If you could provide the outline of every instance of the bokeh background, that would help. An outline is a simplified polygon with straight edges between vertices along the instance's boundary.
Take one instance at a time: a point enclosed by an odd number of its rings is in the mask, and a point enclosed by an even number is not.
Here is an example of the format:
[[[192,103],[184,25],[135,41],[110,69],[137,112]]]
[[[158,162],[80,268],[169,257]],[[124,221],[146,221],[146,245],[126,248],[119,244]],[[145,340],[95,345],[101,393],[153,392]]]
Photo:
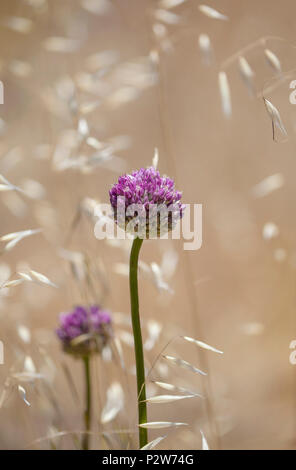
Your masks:
[[[270,0],[239,2],[235,0],[211,0],[210,6],[230,18],[222,21],[205,15],[198,0],[188,0],[173,8],[153,0],[2,0],[0,6],[0,77],[4,85],[4,104],[0,106],[0,174],[25,191],[1,191],[1,235],[28,229],[42,228],[43,232],[24,239],[11,250],[3,250],[0,262],[1,285],[30,268],[49,277],[59,288],[28,282],[0,291],[0,338],[4,344],[5,362],[0,367],[0,445],[2,449],[76,448],[79,434],[56,435],[61,432],[82,430],[83,387],[81,363],[63,354],[54,333],[60,312],[70,310],[73,304],[99,302],[114,313],[114,327],[117,344],[111,359],[96,358],[92,363],[95,399],[93,448],[126,448],[135,446],[136,416],[133,353],[130,334],[128,280],[126,273],[129,243],[98,241],[94,236],[93,200],[108,202],[108,191],[121,173],[151,164],[156,146],[159,152],[159,170],[174,177],[186,203],[203,204],[203,242],[201,250],[184,252],[182,240],[145,242],[141,254],[140,301],[146,347],[148,369],[170,339],[185,334],[223,350],[222,356],[177,339],[165,351],[209,372],[206,378],[173,366],[160,358],[150,377],[203,393],[204,399],[197,398],[164,405],[149,405],[149,420],[187,422],[188,426],[170,432],[158,447],[165,449],[201,449],[201,429],[212,449],[294,449],[296,444],[296,368],[289,362],[291,341],[296,339],[295,302],[296,298],[295,195],[295,111],[289,100],[289,82],[295,67],[295,2]],[[125,402],[110,423],[100,423],[109,387],[116,381],[121,385]],[[223,115],[217,75],[221,70],[227,73],[233,110],[230,116]],[[287,128],[287,136],[277,129],[273,140],[272,122],[264,105],[263,96],[275,103]],[[237,59],[243,55],[255,74],[242,78]],[[270,49],[279,59],[281,72],[266,62],[263,50]],[[200,50],[200,35],[208,35],[212,49]],[[161,392],[152,382],[148,387],[150,395]],[[164,433],[152,430],[151,439]],[[24,389],[30,406],[24,402]]]

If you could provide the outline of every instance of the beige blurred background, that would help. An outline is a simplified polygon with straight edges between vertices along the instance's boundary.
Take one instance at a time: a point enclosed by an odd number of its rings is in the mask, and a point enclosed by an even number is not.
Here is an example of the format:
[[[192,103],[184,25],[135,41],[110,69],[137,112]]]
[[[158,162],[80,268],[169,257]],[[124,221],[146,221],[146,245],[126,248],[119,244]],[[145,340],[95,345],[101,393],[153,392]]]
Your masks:
[[[94,3],[65,0],[32,1],[2,0],[0,7],[0,39],[1,79],[4,84],[5,104],[1,105],[0,172],[12,183],[30,188],[35,198],[9,192],[1,193],[1,235],[21,230],[42,227],[44,232],[21,241],[13,250],[2,254],[2,273],[9,265],[12,280],[27,265],[59,284],[59,289],[28,283],[10,289],[0,301],[0,339],[4,342],[5,364],[0,366],[0,383],[2,391],[9,375],[23,371],[24,357],[31,357],[37,371],[45,375],[45,384],[23,383],[31,407],[26,406],[17,390],[18,381],[14,379],[0,412],[0,445],[1,449],[49,448],[48,433],[81,428],[82,371],[78,362],[64,356],[52,331],[56,326],[59,312],[69,310],[73,304],[101,299],[102,291],[104,306],[114,312],[129,313],[128,278],[115,272],[116,263],[127,263],[125,249],[95,239],[93,232],[94,223],[84,214],[72,225],[80,203],[87,197],[108,203],[108,190],[120,173],[151,164],[154,148],[159,147],[159,170],[174,177],[186,203],[203,203],[203,245],[199,251],[183,252],[183,241],[152,241],[143,243],[142,258],[146,263],[161,262],[165,252],[179,255],[178,266],[169,282],[175,293],[159,292],[149,279],[141,278],[140,297],[143,322],[154,319],[162,326],[162,332],[153,350],[147,353],[147,365],[151,363],[171,337],[184,334],[204,341],[224,351],[223,357],[208,351],[201,354],[195,347],[178,340],[169,347],[168,352],[207,370],[207,380],[164,364],[155,371],[155,378],[206,393],[207,400],[196,399],[170,404],[149,406],[149,419],[183,421],[190,425],[185,429],[170,433],[159,448],[201,449],[200,428],[205,434],[211,448],[232,449],[295,449],[296,417],[296,366],[289,364],[290,342],[296,338],[295,299],[295,141],[292,106],[289,102],[289,85],[285,81],[277,98],[283,118],[289,120],[288,140],[284,143],[273,142],[271,124],[261,96],[265,84],[275,76],[272,68],[265,65],[262,46],[252,48],[245,56],[255,71],[256,97],[251,97],[240,77],[236,60],[227,67],[232,103],[232,115],[228,120],[222,114],[217,76],[226,59],[260,38],[271,36],[287,40],[269,39],[267,47],[276,53],[285,72],[295,68],[295,3],[291,0],[267,0],[240,2],[233,0],[212,0],[209,5],[230,17],[226,22],[207,17],[198,8],[198,0],[189,0],[169,11],[179,16],[176,24],[167,24],[154,18],[159,1],[117,0],[108,2],[105,13],[94,12]],[[56,168],[57,153],[65,130],[77,129],[79,119],[87,119],[91,136],[106,143],[116,136],[128,136],[128,147],[115,152],[117,159],[89,170]],[[96,396],[95,430],[104,429],[97,422],[106,398],[106,390],[113,380],[119,380],[125,392],[125,406],[114,421],[104,426],[106,430],[135,429],[134,385],[132,348],[122,342],[127,371],[123,373],[116,358],[110,363],[94,360]],[[74,279],[67,261],[59,255],[61,248],[86,254],[97,271],[93,276],[96,294]],[[255,197],[252,188],[269,176],[281,174],[282,186],[263,197]],[[199,34],[207,34],[211,40],[214,58],[209,66],[204,65],[198,43]],[[93,69],[88,57],[106,50],[116,51],[114,62],[106,71],[96,61]],[[75,402],[64,374],[65,362],[70,369],[78,390],[79,402]],[[278,226],[279,234],[268,241],[261,235],[267,222]],[[85,142],[71,152],[71,158],[95,153]],[[156,22],[166,25],[165,44],[151,31]],[[76,108],[71,111],[64,98],[75,83]],[[18,333],[20,324],[31,330],[31,343],[24,343]],[[27,18],[32,22],[26,26],[11,27],[11,17]],[[159,64],[154,64],[147,58],[152,50],[159,50]],[[75,39],[74,43],[48,41],[52,37]],[[67,438],[56,445],[72,449],[73,442]],[[114,448],[127,445],[124,437],[111,443]],[[106,447],[106,442],[93,440],[93,448]],[[115,329],[120,332],[129,328],[118,324]],[[29,180],[38,181],[43,187],[32,186]],[[83,105],[95,104],[86,114]],[[153,430],[151,438],[160,435]]]

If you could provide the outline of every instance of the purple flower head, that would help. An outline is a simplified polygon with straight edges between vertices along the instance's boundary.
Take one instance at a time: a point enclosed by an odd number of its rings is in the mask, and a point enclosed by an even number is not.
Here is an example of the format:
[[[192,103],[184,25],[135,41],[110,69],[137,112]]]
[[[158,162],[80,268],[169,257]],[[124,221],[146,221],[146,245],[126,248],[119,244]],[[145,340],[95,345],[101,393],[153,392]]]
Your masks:
[[[176,190],[174,182],[171,178],[160,175],[159,171],[152,167],[136,170],[130,174],[119,177],[118,182],[114,184],[109,193],[111,205],[113,209],[115,220],[120,227],[142,238],[150,238],[162,235],[173,229],[177,222],[183,215],[185,207],[181,202],[182,193]]]
[[[111,321],[111,317],[108,312],[103,310],[97,305],[93,305],[89,307],[77,306],[70,312],[60,314],[60,325],[56,332],[62,343],[63,347],[66,352],[82,356],[87,355],[93,352],[101,352],[103,348],[107,343],[112,333]]]

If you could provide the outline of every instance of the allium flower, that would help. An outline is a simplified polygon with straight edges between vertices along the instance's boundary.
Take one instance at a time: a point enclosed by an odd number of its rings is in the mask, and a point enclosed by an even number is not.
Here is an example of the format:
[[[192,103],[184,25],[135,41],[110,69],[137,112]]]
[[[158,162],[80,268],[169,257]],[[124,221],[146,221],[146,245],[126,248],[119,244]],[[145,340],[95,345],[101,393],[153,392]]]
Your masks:
[[[66,313],[61,313],[60,318],[60,325],[56,332],[62,343],[64,350],[69,353],[80,356],[86,356],[94,352],[100,353],[107,343],[112,333],[111,321],[111,317],[108,312],[103,310],[97,305],[93,305],[89,307],[76,306],[73,311]]]
[[[161,177],[159,172],[153,167],[143,168],[128,175],[121,176],[109,192],[110,200],[114,214],[114,218],[118,226],[134,236],[130,254],[129,275],[131,310],[131,317],[133,329],[135,359],[136,367],[139,437],[139,448],[146,448],[148,441],[148,431],[145,425],[147,423],[146,380],[139,308],[138,283],[138,270],[139,254],[144,238],[153,238],[162,236],[173,229],[178,220],[182,217],[185,207],[181,203],[182,194],[175,189],[174,181],[168,177]]]
[[[118,181],[109,192],[111,205],[113,209],[116,223],[122,228],[134,234],[136,233],[139,238],[149,238],[162,235],[173,229],[177,222],[183,215],[185,206],[181,202],[182,193],[176,190],[174,182],[171,178],[164,176],[160,176],[159,171],[152,167],[135,171],[130,174],[119,177]]]

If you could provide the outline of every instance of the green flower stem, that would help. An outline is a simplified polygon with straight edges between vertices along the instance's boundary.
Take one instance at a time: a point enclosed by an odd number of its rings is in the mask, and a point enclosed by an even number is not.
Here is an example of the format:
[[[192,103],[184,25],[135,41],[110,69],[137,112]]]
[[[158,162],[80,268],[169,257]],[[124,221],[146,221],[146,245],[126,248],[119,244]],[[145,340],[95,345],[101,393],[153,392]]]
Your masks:
[[[85,434],[83,438],[82,446],[83,450],[89,450],[89,433],[91,425],[91,386],[90,363],[90,356],[86,356],[82,358],[84,363],[85,383],[85,407],[84,416],[85,430]]]
[[[138,264],[139,252],[143,242],[143,240],[135,237],[132,247],[130,257],[130,269],[129,276],[130,288],[131,310],[132,323],[134,340],[135,359],[136,363],[137,384],[138,406],[138,423],[142,424],[147,422],[146,390],[145,385],[145,375],[144,360],[142,338],[139,311],[138,286]],[[141,448],[148,443],[148,434],[147,429],[139,428],[139,444]]]

